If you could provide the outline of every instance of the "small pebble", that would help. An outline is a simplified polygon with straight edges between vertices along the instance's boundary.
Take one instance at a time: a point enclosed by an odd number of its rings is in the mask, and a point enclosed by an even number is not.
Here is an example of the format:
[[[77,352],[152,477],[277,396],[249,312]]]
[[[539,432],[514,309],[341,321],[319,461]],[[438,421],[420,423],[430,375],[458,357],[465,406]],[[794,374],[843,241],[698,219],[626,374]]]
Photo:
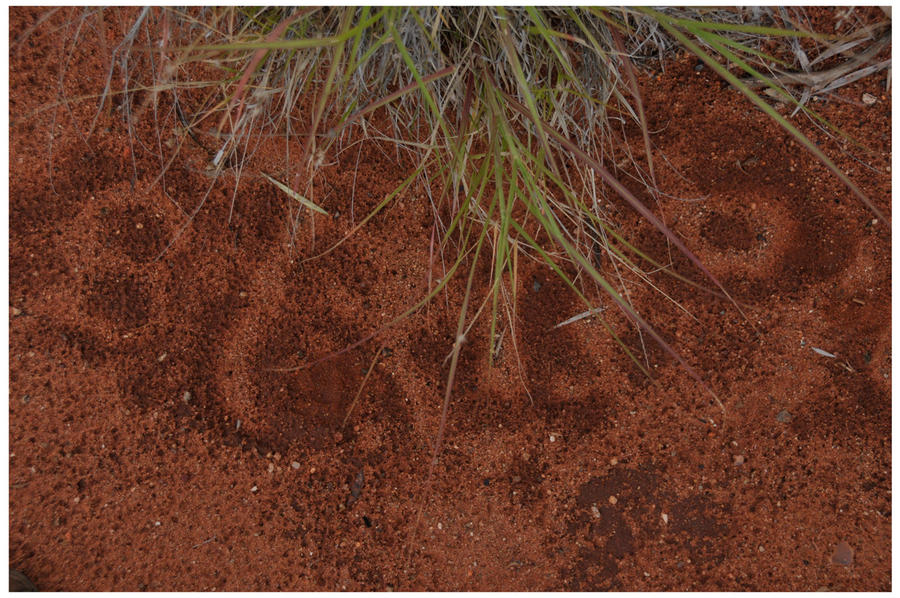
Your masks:
[[[870,106],[875,104],[877,102],[877,98],[873,95],[868,93],[864,93],[862,97],[862,102],[866,105]]]
[[[555,435],[550,435],[549,437],[549,441],[552,443],[556,441],[556,439]]]
[[[242,292],[239,292],[239,297],[244,298],[246,298],[248,295],[248,293],[244,291],[240,291]]]
[[[787,423],[791,421],[792,417],[791,413],[786,410],[781,410],[776,416],[776,420],[780,423]]]
[[[617,465],[618,463],[618,462],[617,458],[614,457],[610,459],[610,465],[613,466]]]
[[[256,493],[258,490],[258,488],[255,484],[250,490],[251,493]]]
[[[160,363],[164,361],[166,358],[168,353],[164,352],[160,354],[157,359]]]
[[[17,316],[21,315],[22,311],[21,309],[14,307],[12,307],[12,312],[13,316]]]
[[[618,501],[616,497],[614,496],[610,496],[608,500],[610,504],[614,504],[613,505],[617,504]]]
[[[743,465],[745,461],[745,457],[742,455],[736,455],[732,458],[734,459],[734,464],[735,466],[739,466]]]
[[[301,466],[301,464],[300,463],[296,461],[292,461],[291,466],[293,469],[298,470]]]
[[[664,524],[668,524],[668,515],[664,513],[661,516],[664,523]]]
[[[159,521],[157,521],[153,524],[157,527],[161,526],[161,522]]]
[[[270,462],[267,469],[269,473],[272,473],[274,470],[274,464]]]
[[[839,565],[848,566],[852,565],[854,556],[854,551],[850,545],[843,541],[840,541],[836,547],[831,557],[831,563]]]
[[[192,395],[191,395],[190,391],[185,391],[183,395],[183,400],[185,403],[189,403],[192,399]]]

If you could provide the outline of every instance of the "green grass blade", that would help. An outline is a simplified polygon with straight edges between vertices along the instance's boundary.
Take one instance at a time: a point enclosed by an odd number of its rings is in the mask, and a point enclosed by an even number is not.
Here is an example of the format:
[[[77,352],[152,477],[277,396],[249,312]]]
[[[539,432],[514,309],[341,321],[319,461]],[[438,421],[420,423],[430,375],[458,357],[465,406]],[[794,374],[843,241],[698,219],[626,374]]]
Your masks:
[[[718,23],[705,21],[666,17],[664,18],[671,24],[685,28],[699,28],[711,31],[720,31],[746,33],[769,37],[788,37],[807,38],[826,39],[836,37],[820,33],[775,27],[726,23]],[[663,14],[650,9],[643,9],[642,12],[658,15]]]
[[[557,32],[548,27],[540,13],[533,6],[526,6],[525,9],[534,24],[532,29],[540,35],[544,40],[546,45],[551,51],[556,58],[558,64],[563,67],[564,71],[571,81],[579,81],[570,62],[563,54],[555,39],[569,39],[570,36]]]
[[[497,7],[498,18],[497,31],[498,40],[504,48],[505,55],[511,67],[518,86],[518,91],[522,94],[528,108],[528,114],[533,121],[538,123],[541,119],[532,89],[523,71],[519,57],[511,38],[509,31],[509,14],[503,7]],[[555,172],[556,168],[547,136],[541,128],[537,127],[535,131],[546,156]],[[500,89],[489,72],[485,72],[486,77],[491,83],[495,89]]]

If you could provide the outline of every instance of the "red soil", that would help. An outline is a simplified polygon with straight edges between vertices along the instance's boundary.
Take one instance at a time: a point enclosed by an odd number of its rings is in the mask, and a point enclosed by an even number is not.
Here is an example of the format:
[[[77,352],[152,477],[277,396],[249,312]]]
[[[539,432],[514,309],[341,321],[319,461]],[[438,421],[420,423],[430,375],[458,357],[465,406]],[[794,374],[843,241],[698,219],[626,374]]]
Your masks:
[[[159,261],[155,259],[179,231],[211,182],[200,168],[208,156],[190,143],[160,185],[157,148],[130,147],[127,127],[114,105],[86,140],[98,103],[93,100],[36,112],[59,98],[58,72],[66,65],[62,91],[69,99],[100,92],[122,23],[110,21],[106,38],[89,28],[74,47],[66,9],[39,23],[45,9],[10,10],[10,566],[21,569],[43,590],[606,590],[889,590],[891,586],[890,232],[846,188],[747,101],[686,58],[642,82],[657,158],[658,183],[671,196],[660,201],[667,221],[743,305],[753,327],[730,304],[657,274],[652,280],[691,315],[645,285],[630,284],[634,303],[724,400],[725,417],[676,362],[648,343],[645,351],[658,385],[650,383],[593,320],[550,329],[583,309],[550,270],[528,263],[519,290],[519,350],[533,406],[523,390],[511,344],[489,368],[485,326],[476,326],[464,351],[443,450],[429,494],[423,491],[461,292],[459,286],[388,334],[306,371],[272,371],[342,348],[380,327],[425,294],[432,220],[421,190],[412,190],[332,254],[303,264],[353,226],[346,201],[353,191],[356,151],[329,157],[318,198],[337,218],[305,217],[292,247],[288,228],[289,200],[264,180],[248,176],[233,196],[234,178],[220,179],[192,223]],[[882,75],[857,82],[813,107],[869,150],[832,141],[802,118],[793,119],[889,214],[891,102]],[[354,197],[356,221],[410,171],[375,143],[363,143]],[[618,207],[623,224],[637,245],[664,260],[666,244],[623,205]],[[611,308],[604,314],[632,349],[643,352],[635,330]],[[386,346],[345,429],[341,423],[381,342]],[[135,132],[140,139],[156,139],[147,117]],[[672,255],[678,270],[699,279],[683,257]],[[424,499],[424,512],[412,547],[413,524]],[[629,130],[630,147],[641,152],[640,134]],[[858,101],[866,91],[879,99],[872,107]],[[284,161],[272,151],[259,160]],[[20,44],[19,33],[38,25]]]

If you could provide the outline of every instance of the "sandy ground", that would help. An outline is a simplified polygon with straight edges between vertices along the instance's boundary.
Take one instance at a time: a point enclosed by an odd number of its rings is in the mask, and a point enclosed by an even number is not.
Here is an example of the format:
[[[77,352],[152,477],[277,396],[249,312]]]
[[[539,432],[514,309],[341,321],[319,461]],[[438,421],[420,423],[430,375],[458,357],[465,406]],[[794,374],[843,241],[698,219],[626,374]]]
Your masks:
[[[758,110],[687,58],[674,60],[663,74],[644,73],[641,82],[659,161],[660,208],[671,225],[743,306],[747,320],[731,304],[659,274],[630,286],[635,304],[723,399],[724,415],[678,364],[648,343],[645,352],[656,383],[643,376],[594,320],[557,328],[552,327],[584,309],[548,269],[525,263],[518,291],[520,367],[510,343],[489,368],[485,325],[475,326],[465,349],[441,459],[429,492],[424,492],[431,443],[436,433],[461,285],[386,335],[308,370],[275,371],[337,350],[379,328],[427,292],[432,220],[421,190],[413,188],[331,255],[303,263],[341,237],[411,170],[373,141],[352,150],[334,156],[317,183],[323,207],[340,216],[308,218],[291,244],[288,199],[263,179],[248,175],[234,195],[234,177],[218,180],[190,225],[163,255],[211,183],[202,168],[207,152],[189,144],[161,182],[156,133],[149,118],[135,124],[135,145],[115,104],[86,137],[98,105],[90,100],[40,111],[60,95],[70,98],[99,93],[122,21],[90,26],[73,48],[66,9],[37,24],[45,9],[15,8],[10,14],[10,565],[24,571],[43,590],[795,590],[891,590],[890,230]],[[886,213],[890,213],[891,103],[882,75],[861,80],[813,107],[868,149],[831,140],[804,119],[795,119]],[[666,243],[626,207],[611,200],[628,236],[657,258],[668,261]],[[603,314],[633,350],[645,354],[636,330],[613,307]],[[341,425],[377,351],[384,347],[346,426]],[[641,155],[640,133],[629,129],[621,143]],[[701,279],[682,256],[672,255],[677,271]],[[257,158],[277,165],[284,157],[272,148]],[[16,44],[18,33],[37,23],[30,37]]]

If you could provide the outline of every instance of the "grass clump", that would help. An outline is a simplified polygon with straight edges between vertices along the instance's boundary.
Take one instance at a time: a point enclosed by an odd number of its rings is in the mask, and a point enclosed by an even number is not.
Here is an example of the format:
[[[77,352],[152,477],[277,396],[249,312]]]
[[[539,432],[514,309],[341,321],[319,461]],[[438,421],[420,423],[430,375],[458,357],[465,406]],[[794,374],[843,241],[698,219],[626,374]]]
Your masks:
[[[675,357],[724,410],[719,399],[630,303],[625,274],[647,279],[650,268],[687,280],[666,265],[657,263],[622,236],[609,200],[628,205],[656,228],[671,246],[688,257],[726,299],[727,291],[667,226],[659,211],[641,202],[629,186],[638,185],[651,197],[658,197],[653,152],[636,73],[644,62],[664,59],[673,48],[688,50],[765,112],[827,166],[882,219],[886,219],[849,178],[787,118],[774,109],[761,87],[823,128],[831,126],[810,108],[809,99],[890,65],[873,60],[889,40],[890,22],[853,26],[839,36],[815,33],[802,9],[710,9],[447,7],[230,8],[143,9],[119,47],[103,99],[112,93],[112,72],[118,68],[125,79],[124,102],[132,119],[152,114],[159,127],[180,127],[210,151],[213,179],[229,169],[239,181],[261,137],[276,135],[303,140],[300,155],[286,156],[287,173],[255,172],[297,201],[294,224],[323,212],[310,192],[319,168],[346,139],[363,137],[391,141],[413,164],[404,181],[353,229],[351,235],[414,183],[421,184],[428,194],[446,275],[432,282],[426,297],[386,325],[401,321],[440,294],[454,277],[465,276],[465,294],[457,321],[435,458],[439,449],[461,347],[475,320],[486,316],[493,344],[503,319],[516,343],[516,293],[521,259],[537,259],[555,272],[585,305],[585,315],[594,316],[646,374],[650,374],[602,317],[603,298],[618,307],[637,328]],[[634,161],[632,180],[623,181],[609,160],[619,152],[615,130],[632,121],[643,131],[645,158]],[[151,78],[139,83],[127,57],[149,47],[144,56]],[[490,274],[486,296],[473,296],[477,274],[485,263]],[[606,278],[597,266],[596,255],[608,255],[614,276]],[[371,118],[377,113],[389,119],[391,131],[378,131]],[[163,172],[179,153],[177,147],[170,156],[160,156]],[[189,90],[195,99],[189,112],[182,97]],[[815,66],[836,61],[839,66],[819,72]],[[147,46],[138,43],[144,30]]]

